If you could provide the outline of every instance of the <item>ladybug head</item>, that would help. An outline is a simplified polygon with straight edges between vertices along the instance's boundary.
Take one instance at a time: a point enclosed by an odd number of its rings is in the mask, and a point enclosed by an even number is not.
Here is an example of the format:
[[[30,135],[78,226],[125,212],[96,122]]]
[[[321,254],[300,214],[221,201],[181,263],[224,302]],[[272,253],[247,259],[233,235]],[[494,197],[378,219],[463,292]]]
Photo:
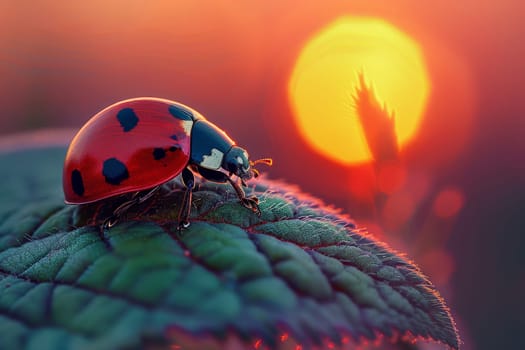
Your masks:
[[[223,161],[223,168],[240,178],[244,181],[258,176],[259,174],[258,170],[253,167],[259,163],[263,163],[269,165],[273,164],[271,159],[260,159],[253,162],[249,160],[248,152],[242,148],[235,146],[233,146],[226,154]]]

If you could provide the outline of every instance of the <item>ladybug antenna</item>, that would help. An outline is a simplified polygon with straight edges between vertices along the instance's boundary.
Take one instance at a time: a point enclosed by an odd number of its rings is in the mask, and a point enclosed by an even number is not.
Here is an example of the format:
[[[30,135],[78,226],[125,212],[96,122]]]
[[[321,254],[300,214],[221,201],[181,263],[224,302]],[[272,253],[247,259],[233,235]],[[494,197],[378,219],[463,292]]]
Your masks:
[[[270,158],[264,158],[253,161],[250,161],[250,166],[252,166],[252,167],[258,164],[264,164],[268,166],[272,166],[273,162],[274,161]]]
[[[264,164],[268,166],[270,166],[274,163],[273,162],[271,158],[264,158],[253,161],[251,161],[249,162],[252,169],[253,177],[256,178],[260,175],[260,173],[256,168],[255,170],[255,165],[260,164]]]

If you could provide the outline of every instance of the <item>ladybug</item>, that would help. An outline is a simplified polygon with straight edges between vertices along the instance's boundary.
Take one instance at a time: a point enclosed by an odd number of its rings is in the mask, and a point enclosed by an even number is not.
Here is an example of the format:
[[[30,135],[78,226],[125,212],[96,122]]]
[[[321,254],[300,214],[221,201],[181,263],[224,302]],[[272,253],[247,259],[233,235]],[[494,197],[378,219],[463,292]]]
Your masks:
[[[192,196],[192,191],[195,185],[194,172],[207,180],[220,183],[231,183],[242,205],[260,215],[257,196],[245,196],[243,188],[231,177],[235,175],[240,181],[242,186],[246,186],[246,181],[260,174],[253,166],[260,163],[271,165],[273,161],[269,158],[250,161],[247,151],[239,146],[222,130],[193,109],[180,103],[161,98],[144,97],[120,101],[104,109],[91,118],[80,130],[70,143],[65,159],[63,173],[63,187],[66,204],[85,204],[128,193],[133,193],[132,198],[115,209],[112,216],[105,221],[104,227],[112,227],[118,220],[120,215],[130,207],[149,199],[161,185],[181,174],[185,192],[179,216],[179,229],[188,227]]]

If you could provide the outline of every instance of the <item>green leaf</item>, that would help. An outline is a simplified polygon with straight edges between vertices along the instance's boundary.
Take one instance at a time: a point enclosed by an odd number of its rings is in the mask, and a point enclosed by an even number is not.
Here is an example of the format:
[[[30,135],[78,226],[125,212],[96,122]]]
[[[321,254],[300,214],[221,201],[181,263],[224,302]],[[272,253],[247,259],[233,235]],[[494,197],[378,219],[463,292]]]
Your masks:
[[[236,346],[254,347],[263,344],[272,348],[292,341],[304,347],[338,345],[345,347],[379,339],[411,338],[433,340],[457,349],[459,339],[450,313],[436,290],[415,265],[356,228],[351,220],[291,187],[267,180],[256,181],[247,192],[259,196],[262,213],[259,217],[240,205],[232,189],[226,185],[202,182],[194,192],[190,227],[180,233],[176,228],[183,187],[176,180],[168,184],[151,200],[130,209],[117,225],[108,230],[102,230],[100,224],[125,197],[83,206],[67,206],[63,204],[61,177],[64,148],[23,151],[0,155],[0,311],[0,349],[98,349],[169,348],[176,345],[185,348],[222,348]]]

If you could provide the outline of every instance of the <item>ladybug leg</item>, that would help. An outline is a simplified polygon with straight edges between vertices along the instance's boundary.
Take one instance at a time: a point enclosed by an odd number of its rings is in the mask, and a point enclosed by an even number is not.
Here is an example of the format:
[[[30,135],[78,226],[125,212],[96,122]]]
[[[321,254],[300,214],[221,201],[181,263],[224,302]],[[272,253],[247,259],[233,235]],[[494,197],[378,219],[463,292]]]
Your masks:
[[[160,188],[160,186],[157,186],[144,195],[140,197],[136,198],[137,202],[137,204],[140,204],[144,202],[153,196]],[[136,195],[137,195],[141,192],[137,192]]]
[[[243,206],[251,210],[255,213],[260,216],[261,214],[258,203],[258,197],[254,196],[247,197],[244,191],[240,185],[229,176],[223,172],[211,170],[200,167],[198,167],[199,173],[207,180],[220,183],[224,183],[228,182],[232,186],[236,193]],[[245,181],[241,180],[243,186],[246,186]]]
[[[237,182],[233,180],[229,177],[227,177],[227,180],[236,192],[236,193],[240,200],[242,205],[249,209],[250,209],[260,217],[261,213],[259,206],[259,201],[257,197],[255,196],[251,196],[247,197],[243,189],[242,188]],[[244,186],[245,186],[245,182],[241,180]]]
[[[186,168],[182,172],[182,181],[186,188],[183,199],[178,218],[178,227],[179,231],[190,226],[189,218],[191,209],[192,195],[192,191],[195,185],[195,181],[194,177],[193,172]]]
[[[112,227],[118,223],[122,214],[123,214],[131,207],[137,203],[136,199],[132,199],[132,200],[127,201],[118,206],[113,212],[113,214],[104,221],[103,226],[104,229],[108,229]]]
[[[112,215],[105,220],[103,224],[103,228],[106,229],[110,228],[117,224],[121,216],[133,206],[144,202],[148,199],[153,196],[160,187],[161,186],[157,186],[144,195],[140,196],[138,195],[142,192],[137,192],[133,194],[132,199],[121,204],[114,210]]]

